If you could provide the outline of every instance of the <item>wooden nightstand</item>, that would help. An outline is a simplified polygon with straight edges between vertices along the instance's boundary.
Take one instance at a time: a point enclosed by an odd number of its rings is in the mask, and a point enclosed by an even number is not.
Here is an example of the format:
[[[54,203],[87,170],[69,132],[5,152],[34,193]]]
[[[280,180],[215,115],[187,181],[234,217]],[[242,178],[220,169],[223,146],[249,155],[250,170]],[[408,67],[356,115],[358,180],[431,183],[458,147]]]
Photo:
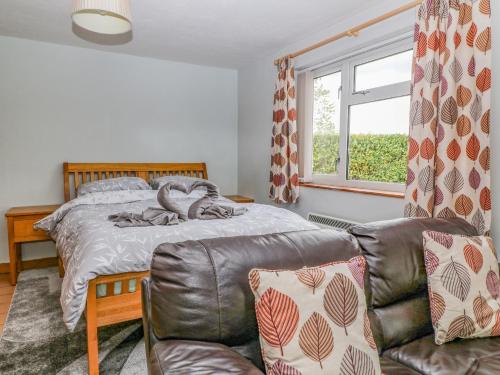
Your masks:
[[[47,241],[50,239],[45,232],[33,229],[33,224],[54,212],[61,205],[48,205],[45,206],[16,207],[9,209],[5,215],[7,220],[8,228],[9,255],[10,259],[10,281],[12,285],[16,285],[17,281],[17,276],[21,269],[21,244],[30,242]]]
[[[239,195],[227,195],[224,197],[238,203],[254,203],[254,199],[252,198],[246,197]]]

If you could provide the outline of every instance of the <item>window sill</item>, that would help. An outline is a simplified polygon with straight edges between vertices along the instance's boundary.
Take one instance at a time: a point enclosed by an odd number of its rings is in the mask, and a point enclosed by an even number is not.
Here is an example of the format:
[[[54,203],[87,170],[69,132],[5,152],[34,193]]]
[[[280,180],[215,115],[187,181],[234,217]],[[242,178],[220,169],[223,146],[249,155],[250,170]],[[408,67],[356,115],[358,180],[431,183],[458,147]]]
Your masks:
[[[358,188],[327,185],[311,183],[307,183],[301,182],[299,186],[303,187],[316,189],[320,189],[347,192],[361,194],[369,195],[386,197],[391,198],[404,199],[405,195],[404,193],[396,192],[384,191]]]

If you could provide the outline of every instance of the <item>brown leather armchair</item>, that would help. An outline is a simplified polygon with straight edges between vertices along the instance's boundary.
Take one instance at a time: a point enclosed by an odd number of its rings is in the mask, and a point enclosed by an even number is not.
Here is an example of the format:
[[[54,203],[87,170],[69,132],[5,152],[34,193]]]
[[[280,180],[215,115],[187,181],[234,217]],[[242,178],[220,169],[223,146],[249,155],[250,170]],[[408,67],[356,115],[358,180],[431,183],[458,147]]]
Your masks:
[[[382,371],[388,375],[500,374],[500,339],[463,340],[440,346],[433,343],[422,246],[422,230],[430,229],[458,234],[475,235],[474,228],[461,220],[423,219],[408,220],[404,219],[357,226],[350,233],[322,230],[244,237],[222,238],[161,245],[155,250],[151,267],[151,276],[142,282],[145,340],[150,374],[261,374],[265,371],[261,356],[254,307],[254,299],[246,276],[251,268],[294,269],[348,259],[361,253],[366,257],[369,267],[366,279],[366,289],[372,327],[381,357]]]

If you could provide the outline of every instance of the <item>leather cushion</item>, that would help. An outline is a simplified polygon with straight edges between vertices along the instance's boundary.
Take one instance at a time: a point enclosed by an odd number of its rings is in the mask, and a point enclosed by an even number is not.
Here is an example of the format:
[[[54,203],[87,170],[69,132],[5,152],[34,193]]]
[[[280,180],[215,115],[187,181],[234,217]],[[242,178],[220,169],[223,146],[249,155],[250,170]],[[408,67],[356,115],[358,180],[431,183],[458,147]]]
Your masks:
[[[151,363],[151,375],[176,374],[223,374],[227,373],[236,374],[240,374],[259,375],[264,374],[247,360],[223,345],[211,343],[181,340],[167,340],[156,344],[152,349],[150,361]],[[383,372],[388,375],[418,375],[418,373],[407,367],[386,357],[381,357],[380,361]]]
[[[218,342],[234,348],[239,347],[237,351],[251,359],[255,364],[260,365],[261,360],[254,306],[255,301],[248,282],[248,273],[253,268],[284,269],[299,269],[305,266],[315,266],[333,261],[347,260],[360,254],[359,247],[351,235],[330,230],[309,231],[242,237],[220,238],[161,245],[155,250],[152,261],[150,282],[151,300],[151,322],[155,336],[159,339],[180,338],[194,340]]]
[[[490,371],[491,370],[500,368],[500,338],[471,339],[456,341],[439,346],[434,343],[434,335],[429,335],[405,345],[385,351],[383,356],[403,364],[423,374],[430,375],[452,375],[463,374],[490,375],[500,373],[498,370]]]
[[[419,375],[419,373],[401,364],[390,359],[385,357],[381,357],[380,359],[380,363],[381,367],[383,373],[387,375]]]
[[[380,327],[383,333],[383,343],[380,344],[381,341],[377,341],[377,347],[383,349],[407,343],[413,340],[432,333],[433,330],[430,318],[430,309],[427,291],[424,291],[420,294],[409,299],[398,303],[375,309],[374,313],[376,317],[376,321],[380,323]]]
[[[426,290],[427,285],[423,252],[423,231],[431,230],[454,234],[461,234],[470,236],[477,235],[475,228],[462,219],[400,219],[355,226],[349,230],[357,238],[368,263],[373,307],[385,306]]]
[[[150,355],[151,371],[151,375],[175,374],[178,375],[184,374],[188,375],[197,374],[201,375],[220,374],[262,375],[263,373],[249,361],[227,347],[223,345],[211,343],[179,340],[157,342],[153,347]]]
[[[462,219],[398,219],[389,221],[353,226],[350,231],[357,239],[368,264],[368,276],[370,287],[367,297],[373,309],[372,320],[373,333],[380,351],[403,344],[432,332],[423,249],[423,231],[430,229],[454,234],[477,235],[475,228]]]
[[[476,365],[474,374],[481,375],[500,374],[500,361],[494,359],[499,356],[496,353],[489,356],[486,356],[476,359]]]

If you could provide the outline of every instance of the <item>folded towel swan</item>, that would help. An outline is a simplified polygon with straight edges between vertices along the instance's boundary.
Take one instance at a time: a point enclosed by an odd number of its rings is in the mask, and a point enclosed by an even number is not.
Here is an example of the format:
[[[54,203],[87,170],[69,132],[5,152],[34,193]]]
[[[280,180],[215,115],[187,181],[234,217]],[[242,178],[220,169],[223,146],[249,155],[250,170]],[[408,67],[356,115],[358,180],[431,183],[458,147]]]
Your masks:
[[[218,187],[210,181],[202,180],[196,180],[191,184],[187,185],[183,183],[173,182],[166,183],[159,191],[157,195],[158,202],[162,208],[148,208],[141,214],[137,214],[126,212],[115,214],[108,217],[110,221],[115,222],[115,226],[122,228],[129,227],[136,227],[162,225],[175,225],[188,220],[198,219],[202,220],[227,219],[236,216],[243,215],[248,209],[244,207],[235,207],[222,205],[216,202],[220,196]],[[207,194],[193,203],[189,208],[186,214],[170,195],[171,190],[177,190],[189,194],[194,190],[202,187],[206,188]]]

